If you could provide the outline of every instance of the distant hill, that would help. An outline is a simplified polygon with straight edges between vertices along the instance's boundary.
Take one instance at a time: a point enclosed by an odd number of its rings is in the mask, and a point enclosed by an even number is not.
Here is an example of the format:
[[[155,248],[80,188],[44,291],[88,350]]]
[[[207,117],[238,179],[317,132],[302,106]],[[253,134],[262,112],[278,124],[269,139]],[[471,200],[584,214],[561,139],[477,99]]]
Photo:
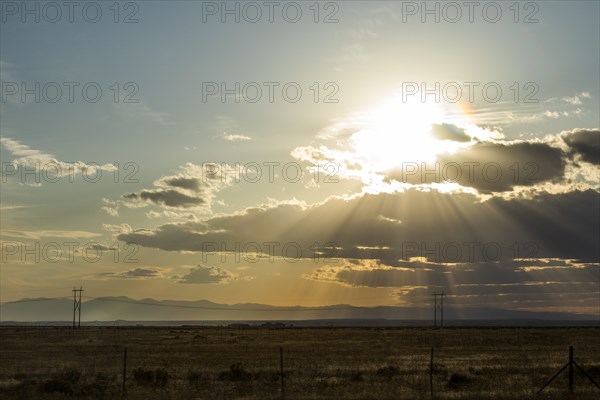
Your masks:
[[[365,325],[370,325],[367,321],[382,320],[395,320],[428,321],[432,319],[432,308],[384,306],[374,307],[357,307],[343,304],[319,307],[281,307],[269,305],[248,303],[231,305],[214,303],[206,300],[183,301],[145,299],[137,300],[126,297],[101,297],[82,303],[82,321],[199,321],[257,321],[274,320],[286,321],[327,320],[363,320]],[[71,299],[58,299],[36,298],[4,303],[0,304],[0,321],[32,322],[41,321],[72,321],[73,303]],[[495,320],[598,321],[598,315],[558,313],[534,312],[484,308],[459,308],[445,307],[444,312],[445,320]]]

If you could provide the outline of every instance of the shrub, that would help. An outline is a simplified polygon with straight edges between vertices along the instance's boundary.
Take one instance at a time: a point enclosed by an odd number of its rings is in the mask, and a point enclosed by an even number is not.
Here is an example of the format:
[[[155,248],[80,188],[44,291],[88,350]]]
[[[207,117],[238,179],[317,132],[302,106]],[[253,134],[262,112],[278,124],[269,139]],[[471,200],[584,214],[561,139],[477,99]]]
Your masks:
[[[116,376],[113,374],[108,374],[104,372],[99,372],[95,374],[95,382],[108,384],[110,382],[116,380]]]
[[[353,382],[360,382],[364,381],[364,377],[362,373],[359,371],[355,371],[350,374],[350,381]]]
[[[81,378],[81,374],[77,369],[73,368],[70,368],[65,370],[59,375],[59,379],[72,384],[77,384]]]
[[[382,378],[391,379],[396,376],[400,374],[400,370],[397,366],[389,365],[384,367],[377,369],[376,374]]]
[[[141,385],[163,388],[167,385],[170,378],[169,373],[165,369],[159,368],[152,370],[147,370],[141,367],[137,367],[133,373],[136,384]]]
[[[187,375],[186,379],[189,385],[198,386],[200,382],[201,378],[201,374],[195,371],[189,371]]]
[[[154,374],[155,378],[154,382],[155,386],[159,387],[160,388],[164,388],[168,383],[170,377],[167,371],[163,369],[159,368],[160,369],[156,369]]]
[[[82,386],[79,394],[95,399],[100,399],[105,397],[107,393],[108,389],[107,384],[97,381],[92,383]]]
[[[70,384],[67,382],[55,379],[53,379],[45,382],[42,386],[42,391],[45,393],[58,393],[70,395],[73,394],[73,390]]]
[[[135,369],[133,373],[135,382],[140,385],[150,385],[153,383],[154,379],[154,372],[150,370],[146,370],[141,367],[139,367]]]
[[[448,383],[448,387],[451,389],[459,389],[468,384],[472,382],[472,378],[468,376],[461,374],[457,373],[453,373],[450,377]]]
[[[26,374],[22,373],[15,373],[12,378],[20,382],[26,381],[30,380]]]
[[[245,381],[250,380],[252,376],[250,372],[246,371],[241,363],[236,363],[231,365],[229,371],[220,372],[219,377],[220,380],[239,381]]]

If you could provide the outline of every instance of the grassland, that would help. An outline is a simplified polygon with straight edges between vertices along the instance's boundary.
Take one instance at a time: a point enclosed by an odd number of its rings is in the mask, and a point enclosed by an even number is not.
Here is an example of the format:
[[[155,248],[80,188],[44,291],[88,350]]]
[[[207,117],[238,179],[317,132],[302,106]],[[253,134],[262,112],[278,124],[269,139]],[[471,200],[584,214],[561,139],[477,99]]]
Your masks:
[[[0,399],[113,399],[122,397],[124,351],[127,347],[126,398],[133,399],[281,399],[280,348],[283,349],[285,399],[430,399],[430,351],[434,346],[433,391],[436,399],[599,399],[600,392],[579,373],[575,374],[575,394],[567,392],[567,375],[563,374],[539,395],[536,391],[568,361],[568,345],[573,345],[577,362],[600,383],[600,328],[455,328],[440,330],[420,328],[217,328],[213,327],[125,328],[84,327],[79,330],[60,328],[1,328],[0,373]]]

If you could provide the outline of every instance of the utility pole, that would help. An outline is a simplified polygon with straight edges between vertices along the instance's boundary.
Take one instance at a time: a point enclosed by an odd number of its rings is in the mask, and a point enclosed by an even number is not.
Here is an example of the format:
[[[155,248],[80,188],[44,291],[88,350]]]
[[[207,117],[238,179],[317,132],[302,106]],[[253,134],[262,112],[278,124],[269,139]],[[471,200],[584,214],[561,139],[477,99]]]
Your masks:
[[[437,311],[440,310],[440,328],[443,328],[444,322],[444,298],[445,294],[446,293],[443,292],[439,293],[433,293],[434,301],[434,328],[437,328],[437,322],[438,320],[437,315]],[[440,299],[438,300],[438,295]]]
[[[73,315],[73,329],[75,329],[76,325],[76,317],[78,317],[77,320],[77,328],[80,328],[81,316],[81,302],[82,292],[84,291],[81,286],[79,290],[74,287],[73,291],[72,289],[73,295],[74,304]]]

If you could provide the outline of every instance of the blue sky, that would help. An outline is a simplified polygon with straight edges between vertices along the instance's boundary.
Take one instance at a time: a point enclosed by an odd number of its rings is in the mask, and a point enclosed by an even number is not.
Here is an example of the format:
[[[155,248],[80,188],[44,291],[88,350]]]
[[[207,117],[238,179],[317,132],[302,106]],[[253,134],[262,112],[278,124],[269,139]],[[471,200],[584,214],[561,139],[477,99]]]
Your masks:
[[[455,14],[442,3],[428,2],[428,7],[440,9],[440,23],[431,15],[421,21],[421,2],[318,2],[318,22],[314,23],[314,2],[293,3],[303,11],[298,23],[288,23],[280,11],[291,2],[277,3],[272,24],[261,1],[263,17],[254,23],[205,14],[209,7],[222,7],[220,2],[121,2],[117,24],[109,2],[94,3],[103,13],[98,23],[86,22],[78,8],[71,24],[65,13],[57,23],[19,19],[23,2],[14,2],[17,12],[3,4],[0,45],[2,92],[0,131],[2,138],[2,242],[5,255],[2,270],[2,301],[38,294],[59,297],[66,287],[84,285],[96,296],[128,292],[137,297],[255,301],[277,304],[422,304],[430,300],[417,294],[441,286],[454,293],[457,306],[472,306],[465,284],[521,284],[516,301],[494,307],[591,312],[597,309],[597,290],[573,284],[597,278],[598,262],[593,225],[575,226],[587,239],[564,249],[530,224],[551,224],[560,238],[570,233],[578,215],[553,215],[581,195],[591,205],[586,224],[598,223],[598,165],[593,155],[599,140],[600,3],[593,1],[518,2],[518,17],[512,1],[492,3],[503,12],[497,23],[481,12],[492,2],[480,2],[469,23],[465,7],[457,23],[445,21]],[[383,238],[392,234],[421,238],[423,226],[444,232],[447,224],[460,224],[464,241],[509,243],[510,233],[490,225],[498,212],[507,213],[506,221],[521,221],[520,208],[532,208],[540,219],[525,223],[522,243],[535,242],[539,249],[528,268],[550,265],[548,280],[538,276],[522,281],[519,257],[497,260],[461,260],[463,268],[483,271],[461,282],[424,276],[418,280],[394,277],[409,268],[419,275],[425,261],[435,271],[451,267],[447,260],[410,259]],[[254,263],[213,254],[206,260],[196,242],[248,243],[251,237],[300,243],[306,256],[308,244],[329,242],[340,248],[335,263],[303,257],[293,262],[280,256]],[[504,178],[496,182],[401,181],[397,172],[408,163],[466,161],[502,163]],[[28,245],[56,243],[65,254],[64,238],[121,249],[128,241],[138,246],[136,263],[112,262],[108,256],[93,264],[80,258],[77,262],[22,261],[21,252]],[[27,180],[7,166],[44,166],[55,161],[63,166],[104,165],[101,179],[92,184],[76,173],[73,184],[64,176],[57,182]],[[211,182],[202,170],[203,163],[243,165],[274,165],[273,183],[264,176],[255,183],[219,175]],[[68,102],[66,89],[58,102],[21,100],[20,85],[32,88],[36,84],[76,82],[74,102]],[[462,88],[463,97],[458,104],[418,93],[403,101],[408,87],[436,89],[436,84]],[[229,94],[223,103],[219,94],[202,97],[208,83],[234,88],[237,81],[251,98],[257,85],[264,95],[256,103]],[[406,227],[402,221],[422,209],[446,209],[441,219]],[[94,103],[84,100],[81,88],[89,82],[102,89],[102,98]],[[290,82],[303,90],[299,102],[286,101],[281,89]],[[314,167],[333,168],[334,182],[314,181]],[[363,208],[377,200],[398,205],[385,214]],[[486,85],[502,89],[502,96],[493,103],[481,90]],[[298,183],[283,174],[285,164],[304,173]],[[519,164],[518,182],[504,182],[514,162]],[[507,277],[485,279],[485,272],[501,266]],[[321,229],[314,232],[305,222],[323,214]],[[347,229],[361,230],[364,225],[373,240],[347,234]],[[574,300],[563,308],[553,296],[560,292]],[[531,292],[533,283],[548,284],[548,293]],[[531,170],[537,177],[536,183],[521,181]],[[268,81],[275,85],[273,102],[268,101]],[[475,88],[473,102],[467,99],[469,81]],[[432,136],[432,127],[439,129],[449,137]],[[139,22],[122,22],[129,12]],[[132,93],[135,104],[123,101]],[[114,102],[115,82],[120,92]],[[237,2],[241,11],[249,2]]]

